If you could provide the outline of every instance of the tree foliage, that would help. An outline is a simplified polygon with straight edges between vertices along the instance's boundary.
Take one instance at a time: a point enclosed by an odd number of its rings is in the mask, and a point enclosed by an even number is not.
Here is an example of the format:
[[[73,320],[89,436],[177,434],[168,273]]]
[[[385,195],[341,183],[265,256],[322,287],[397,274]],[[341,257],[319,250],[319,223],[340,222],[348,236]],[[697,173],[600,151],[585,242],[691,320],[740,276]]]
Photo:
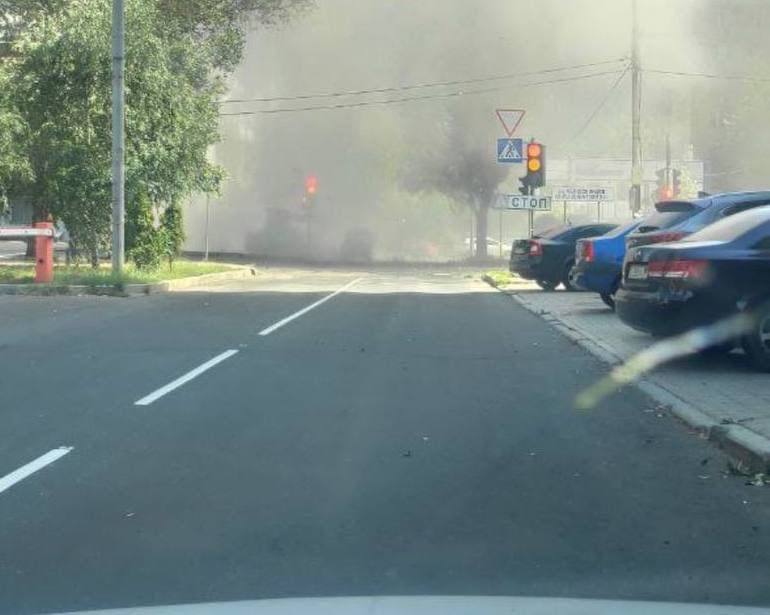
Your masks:
[[[405,171],[404,186],[411,191],[439,192],[462,206],[469,207],[475,214],[477,221],[476,255],[480,257],[487,256],[487,225],[488,211],[494,200],[498,186],[505,180],[509,170],[497,164],[489,148],[484,147],[484,139],[480,140],[468,117],[463,115],[453,115],[444,125],[444,133],[440,138],[436,138],[432,147],[418,154],[418,158],[409,161]]]
[[[0,96],[0,155],[0,186],[32,201],[38,217],[50,214],[64,221],[77,247],[94,255],[109,242],[111,202],[111,0],[0,0],[5,20],[0,25],[12,50],[3,61],[0,84],[13,83]],[[178,204],[195,192],[217,192],[225,171],[207,160],[208,149],[219,140],[217,101],[224,92],[224,79],[241,58],[246,30],[252,20],[273,24],[304,4],[306,0],[126,0],[126,194],[128,226],[132,215],[141,216],[140,226],[145,224],[148,203],[154,216],[171,207],[181,217]],[[181,229],[181,218],[173,220]]]

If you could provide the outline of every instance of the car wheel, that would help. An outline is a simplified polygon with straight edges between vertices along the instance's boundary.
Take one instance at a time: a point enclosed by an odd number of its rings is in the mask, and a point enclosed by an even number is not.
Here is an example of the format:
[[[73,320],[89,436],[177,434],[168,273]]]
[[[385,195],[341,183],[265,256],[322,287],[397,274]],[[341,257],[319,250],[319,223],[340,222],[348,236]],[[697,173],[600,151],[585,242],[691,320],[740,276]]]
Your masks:
[[[577,290],[570,280],[570,272],[574,265],[574,261],[570,261],[566,263],[562,276],[561,282],[566,290],[571,292]]]
[[[742,341],[743,348],[756,367],[764,371],[770,371],[770,306],[765,304],[753,315],[752,322],[752,327],[749,333],[745,335]]]
[[[611,310],[615,311],[615,295],[619,289],[620,283],[620,276],[614,282],[611,288],[611,292],[606,294],[600,294],[602,300]]]
[[[558,284],[558,282],[549,280],[536,280],[537,285],[542,289],[548,291],[553,291]]]

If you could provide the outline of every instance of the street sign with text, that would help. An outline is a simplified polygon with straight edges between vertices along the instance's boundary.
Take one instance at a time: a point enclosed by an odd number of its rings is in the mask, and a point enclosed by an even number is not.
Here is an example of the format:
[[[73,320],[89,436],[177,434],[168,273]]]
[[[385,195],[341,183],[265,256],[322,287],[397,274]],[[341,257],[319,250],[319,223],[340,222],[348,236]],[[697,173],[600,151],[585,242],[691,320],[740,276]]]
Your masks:
[[[495,209],[512,210],[539,211],[551,211],[552,207],[552,197],[548,196],[528,196],[512,194],[499,194],[495,205]]]
[[[613,188],[601,187],[593,187],[589,188],[579,187],[566,187],[562,186],[553,188],[553,199],[559,201],[586,202],[607,202],[615,200],[615,194]]]

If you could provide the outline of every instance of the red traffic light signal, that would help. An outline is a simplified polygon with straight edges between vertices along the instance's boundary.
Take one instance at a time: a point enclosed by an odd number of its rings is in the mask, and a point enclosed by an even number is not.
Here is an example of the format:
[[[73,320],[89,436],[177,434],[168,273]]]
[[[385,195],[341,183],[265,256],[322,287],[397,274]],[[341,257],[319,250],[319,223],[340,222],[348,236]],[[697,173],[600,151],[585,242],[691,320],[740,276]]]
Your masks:
[[[308,175],[305,180],[305,191],[307,195],[316,195],[318,188],[318,180],[317,176],[313,175]]]

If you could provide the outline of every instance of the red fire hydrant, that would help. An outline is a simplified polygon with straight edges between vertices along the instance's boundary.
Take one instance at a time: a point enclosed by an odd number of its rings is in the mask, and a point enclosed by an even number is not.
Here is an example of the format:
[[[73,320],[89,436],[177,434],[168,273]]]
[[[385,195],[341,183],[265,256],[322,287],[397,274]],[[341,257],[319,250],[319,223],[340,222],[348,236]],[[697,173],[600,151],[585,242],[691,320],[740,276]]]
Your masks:
[[[52,222],[34,222],[34,228],[47,230],[49,233],[35,237],[35,256],[36,260],[35,271],[35,283],[52,283],[54,278],[53,267],[54,243],[54,226]]]

